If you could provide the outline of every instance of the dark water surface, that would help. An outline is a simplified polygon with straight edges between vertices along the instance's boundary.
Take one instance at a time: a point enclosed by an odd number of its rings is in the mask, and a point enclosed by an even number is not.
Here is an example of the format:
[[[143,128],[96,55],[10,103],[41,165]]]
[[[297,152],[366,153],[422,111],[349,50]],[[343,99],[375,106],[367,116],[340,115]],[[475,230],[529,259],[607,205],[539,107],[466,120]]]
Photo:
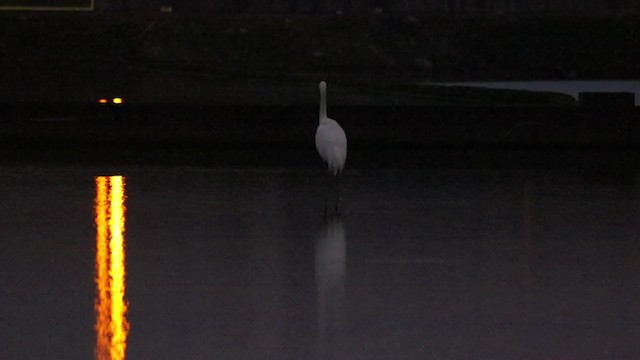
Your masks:
[[[343,180],[341,216],[324,217],[324,172],[317,170],[220,169],[197,167],[122,167],[118,169],[4,165],[0,182],[0,281],[1,359],[92,359],[99,339],[94,327],[100,318],[95,309],[99,301],[97,255],[100,226],[96,224],[99,187],[96,176],[123,175],[126,200],[124,243],[126,255],[127,359],[640,359],[640,180],[634,172],[596,173],[574,170],[349,170]],[[104,178],[111,187],[115,178]]]

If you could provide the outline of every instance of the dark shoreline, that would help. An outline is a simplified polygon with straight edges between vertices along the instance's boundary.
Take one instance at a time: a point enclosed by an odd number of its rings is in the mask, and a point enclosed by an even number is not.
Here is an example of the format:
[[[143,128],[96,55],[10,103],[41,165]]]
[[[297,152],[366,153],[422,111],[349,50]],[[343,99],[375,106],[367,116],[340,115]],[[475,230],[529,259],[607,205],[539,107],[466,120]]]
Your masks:
[[[571,146],[635,146],[640,144],[640,108],[633,107],[545,106],[349,106],[338,105],[330,107],[329,115],[340,122],[349,136],[350,143],[416,147],[425,146],[529,146],[548,145]],[[313,105],[287,106],[201,106],[166,104],[128,104],[118,105],[80,104],[14,104],[1,106],[3,129],[0,135],[0,140],[7,142],[51,141],[123,143],[146,142],[224,144],[296,144],[312,137],[317,123],[317,107]]]
[[[225,167],[314,168],[318,165],[313,140],[317,119],[316,106],[221,106],[145,105],[102,106],[89,103],[74,108],[58,106],[58,113],[49,108],[17,107],[3,106],[3,130],[0,134],[0,163],[93,165],[97,164],[154,166],[159,165],[184,165]],[[329,114],[340,121],[349,137],[349,162],[356,168],[552,168],[633,169],[640,165],[640,108],[542,107],[437,107],[333,106]]]

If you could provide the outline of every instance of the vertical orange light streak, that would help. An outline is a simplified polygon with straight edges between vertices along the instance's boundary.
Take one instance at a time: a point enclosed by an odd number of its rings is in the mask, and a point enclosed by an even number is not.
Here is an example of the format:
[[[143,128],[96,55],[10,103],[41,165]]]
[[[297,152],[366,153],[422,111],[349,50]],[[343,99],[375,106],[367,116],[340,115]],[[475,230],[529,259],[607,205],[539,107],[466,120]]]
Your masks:
[[[124,236],[125,228],[125,185],[123,176],[101,176],[95,178],[96,184],[95,217],[96,229],[96,278],[97,296],[95,305],[96,317],[96,347],[95,351],[97,360],[125,360],[126,343],[129,327],[126,317],[127,306],[125,298],[125,240]]]
[[[128,324],[125,316],[126,312],[125,291],[125,263],[124,240],[125,207],[124,206],[124,181],[122,176],[113,176],[111,179],[110,210],[111,216],[109,222],[109,227],[111,235],[110,244],[111,259],[110,264],[111,288],[111,317],[112,323],[111,356],[111,360],[120,360],[125,358],[126,342],[128,330]]]
[[[108,181],[106,177],[96,177],[95,223],[96,227],[96,281],[97,297],[95,302],[96,320],[95,328],[97,337],[95,351],[97,360],[109,360],[110,337],[109,332],[110,315],[109,286],[108,259],[109,259],[107,214],[108,206],[108,194],[107,183]]]

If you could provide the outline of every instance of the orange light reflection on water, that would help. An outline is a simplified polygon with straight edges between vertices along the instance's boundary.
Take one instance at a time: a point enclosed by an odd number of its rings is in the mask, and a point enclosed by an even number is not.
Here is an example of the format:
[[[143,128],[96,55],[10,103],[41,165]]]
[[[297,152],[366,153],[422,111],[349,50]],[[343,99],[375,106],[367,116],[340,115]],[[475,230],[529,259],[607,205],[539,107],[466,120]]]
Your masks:
[[[125,231],[125,187],[124,176],[100,176],[95,178],[96,191],[95,206],[96,246],[96,298],[95,302],[96,320],[96,343],[95,352],[97,360],[125,360],[126,344],[129,327],[126,317],[127,305],[125,298]]]

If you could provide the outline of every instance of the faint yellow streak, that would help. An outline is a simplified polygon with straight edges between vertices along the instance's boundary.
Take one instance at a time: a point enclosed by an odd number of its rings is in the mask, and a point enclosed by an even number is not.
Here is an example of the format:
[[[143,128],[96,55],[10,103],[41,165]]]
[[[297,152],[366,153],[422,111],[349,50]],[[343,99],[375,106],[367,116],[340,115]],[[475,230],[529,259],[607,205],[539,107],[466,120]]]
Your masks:
[[[126,344],[129,327],[126,317],[127,306],[125,298],[125,278],[126,274],[125,263],[125,184],[123,176],[110,176],[108,177],[96,177],[96,212],[95,217],[97,237],[96,258],[96,274],[97,296],[95,308],[96,312],[96,331],[97,337],[95,353],[98,360],[125,360]]]

